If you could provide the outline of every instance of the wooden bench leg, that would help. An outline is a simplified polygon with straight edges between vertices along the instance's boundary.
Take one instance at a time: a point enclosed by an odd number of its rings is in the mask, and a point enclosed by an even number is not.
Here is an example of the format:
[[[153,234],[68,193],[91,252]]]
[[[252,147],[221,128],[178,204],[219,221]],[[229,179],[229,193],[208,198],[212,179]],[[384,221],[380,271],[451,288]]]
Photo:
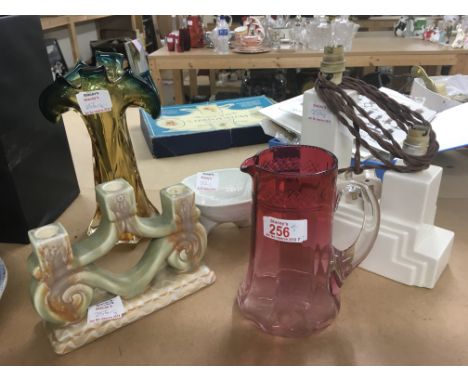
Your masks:
[[[175,103],[178,104],[183,104],[185,101],[183,87],[183,77],[182,79],[183,74],[182,70],[180,70],[174,69],[173,71],[172,69],[173,77],[173,82],[175,94]]]
[[[215,95],[216,91],[216,73],[217,71],[213,69],[210,69],[209,72],[210,91],[210,96],[211,96]]]
[[[449,73],[450,75],[459,74],[468,74],[468,55],[458,55],[458,63],[452,66],[451,67]]]
[[[190,85],[190,98],[193,99],[198,93],[197,74],[197,70],[193,69],[190,69],[189,71]]]
[[[150,58],[149,62],[150,70],[151,75],[159,93],[161,104],[161,105],[165,106],[168,102],[166,102],[164,95],[164,89],[161,71],[157,68],[157,64],[152,60]]]

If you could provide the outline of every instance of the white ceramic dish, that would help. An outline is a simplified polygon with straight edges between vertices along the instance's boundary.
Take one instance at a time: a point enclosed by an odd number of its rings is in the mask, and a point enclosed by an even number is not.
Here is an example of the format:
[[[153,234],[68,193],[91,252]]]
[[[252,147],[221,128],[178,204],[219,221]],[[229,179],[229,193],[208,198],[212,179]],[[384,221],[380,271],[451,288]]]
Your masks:
[[[195,191],[195,202],[201,213],[201,222],[205,227],[208,233],[217,225],[223,223],[232,222],[242,227],[250,225],[252,197],[252,181],[249,175],[242,172],[237,168],[222,169],[205,171],[211,173],[215,173],[219,181],[215,190],[206,191],[197,189],[197,173],[186,178],[181,182]]]
[[[0,298],[1,298],[4,291],[7,283],[8,275],[6,267],[2,259],[0,257]]]

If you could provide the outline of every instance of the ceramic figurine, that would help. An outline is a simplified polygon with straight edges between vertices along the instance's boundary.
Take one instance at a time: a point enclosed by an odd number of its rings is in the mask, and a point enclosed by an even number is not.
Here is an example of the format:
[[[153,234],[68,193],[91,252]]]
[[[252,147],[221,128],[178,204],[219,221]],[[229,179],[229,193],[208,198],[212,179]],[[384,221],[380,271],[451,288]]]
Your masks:
[[[65,353],[133,321],[214,282],[214,274],[205,266],[199,267],[207,245],[206,231],[199,222],[200,211],[194,205],[194,193],[182,183],[161,190],[162,214],[149,218],[139,216],[134,193],[129,183],[122,178],[96,186],[96,196],[102,215],[100,224],[92,235],[72,245],[64,227],[59,224],[53,224],[29,231],[33,252],[28,261],[28,267],[33,277],[30,290],[35,309],[47,324],[50,339],[57,353]],[[94,263],[111,251],[117,238],[123,232],[128,232],[140,237],[151,239],[145,252],[137,264],[127,271],[119,274],[101,268]],[[120,296],[126,312],[117,320],[91,323],[85,319],[90,305],[101,302],[112,296]]]
[[[445,30],[441,30],[439,34],[439,37],[438,42],[443,45],[447,43],[447,32]]]
[[[423,33],[423,39],[427,41],[430,41],[433,33],[434,33],[434,31],[433,26],[428,26],[430,27],[426,27],[425,31]]]
[[[143,107],[154,119],[160,115],[160,100],[155,87],[150,86],[142,79],[133,75],[129,69],[123,69],[124,55],[117,53],[109,53],[97,52],[96,57],[97,66],[93,67],[81,62],[76,65],[66,76],[57,78],[55,82],[44,90],[40,97],[40,108],[45,117],[52,122],[58,121],[63,113],[71,109],[80,113],[91,138],[94,161],[94,176],[96,184],[122,178],[129,182],[135,191],[139,216],[149,217],[157,214],[157,210],[151,203],[145,193],[138,169],[125,116],[125,110],[131,106]],[[139,238],[127,232],[122,232],[118,240],[122,242],[137,242]],[[98,209],[87,232],[91,233],[96,229],[100,219],[100,213]]]
[[[433,32],[430,37],[430,41],[433,42],[439,42],[440,36],[440,31],[438,27],[435,27],[433,30]]]
[[[414,36],[415,28],[415,21],[413,16],[409,16],[404,30],[404,35],[405,37],[409,37]]]
[[[407,17],[405,16],[401,16],[397,23],[395,24],[394,29],[394,35],[398,37],[400,37],[404,36],[404,32],[407,25]]]
[[[461,24],[458,24],[457,27],[457,33],[454,41],[451,46],[453,47],[451,48],[463,48],[464,43],[465,39],[465,34]]]
[[[411,68],[411,76],[414,78],[421,78],[423,81],[426,88],[433,92],[438,93],[439,91],[438,87],[434,80],[430,78],[424,68],[421,66],[416,65]]]
[[[452,22],[448,23],[445,27],[445,31],[444,29],[445,35],[445,39],[443,42],[443,43],[448,45],[450,41],[450,39],[452,35],[454,27]]]

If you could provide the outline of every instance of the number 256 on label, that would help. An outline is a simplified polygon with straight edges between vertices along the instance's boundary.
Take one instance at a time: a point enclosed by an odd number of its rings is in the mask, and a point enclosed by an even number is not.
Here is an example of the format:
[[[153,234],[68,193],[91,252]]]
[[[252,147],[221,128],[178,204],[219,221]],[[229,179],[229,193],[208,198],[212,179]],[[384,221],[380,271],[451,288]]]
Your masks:
[[[307,240],[307,219],[297,220],[289,220],[276,218],[268,216],[263,216],[264,230],[264,236],[271,239],[278,241],[292,243],[299,243],[303,242]]]

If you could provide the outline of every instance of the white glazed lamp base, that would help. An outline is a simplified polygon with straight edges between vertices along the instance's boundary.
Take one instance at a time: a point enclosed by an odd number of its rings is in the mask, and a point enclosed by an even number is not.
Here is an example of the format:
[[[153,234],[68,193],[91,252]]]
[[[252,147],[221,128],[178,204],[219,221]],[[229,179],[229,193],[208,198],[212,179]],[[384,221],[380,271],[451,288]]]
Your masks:
[[[429,288],[433,288],[448,263],[450,257],[454,236],[453,232],[433,225],[436,212],[436,205],[443,168],[431,165],[428,169],[417,173],[405,174],[389,171],[385,172],[380,202],[381,212],[381,220],[379,233],[376,241],[371,251],[360,267],[404,284]],[[351,241],[354,234],[359,231],[361,223],[360,210],[358,205],[359,201],[348,201],[342,200],[335,214],[334,236],[345,242]]]
[[[126,300],[122,299],[125,311],[120,318],[88,324],[86,318],[79,322],[62,328],[54,328],[52,325],[46,324],[49,339],[54,349],[57,354],[65,354],[83,346],[130,323],[161,309],[201,289],[214,283],[216,278],[214,272],[204,265],[202,265],[195,272],[182,274],[166,268],[159,273],[154,282],[146,292],[136,297]]]

